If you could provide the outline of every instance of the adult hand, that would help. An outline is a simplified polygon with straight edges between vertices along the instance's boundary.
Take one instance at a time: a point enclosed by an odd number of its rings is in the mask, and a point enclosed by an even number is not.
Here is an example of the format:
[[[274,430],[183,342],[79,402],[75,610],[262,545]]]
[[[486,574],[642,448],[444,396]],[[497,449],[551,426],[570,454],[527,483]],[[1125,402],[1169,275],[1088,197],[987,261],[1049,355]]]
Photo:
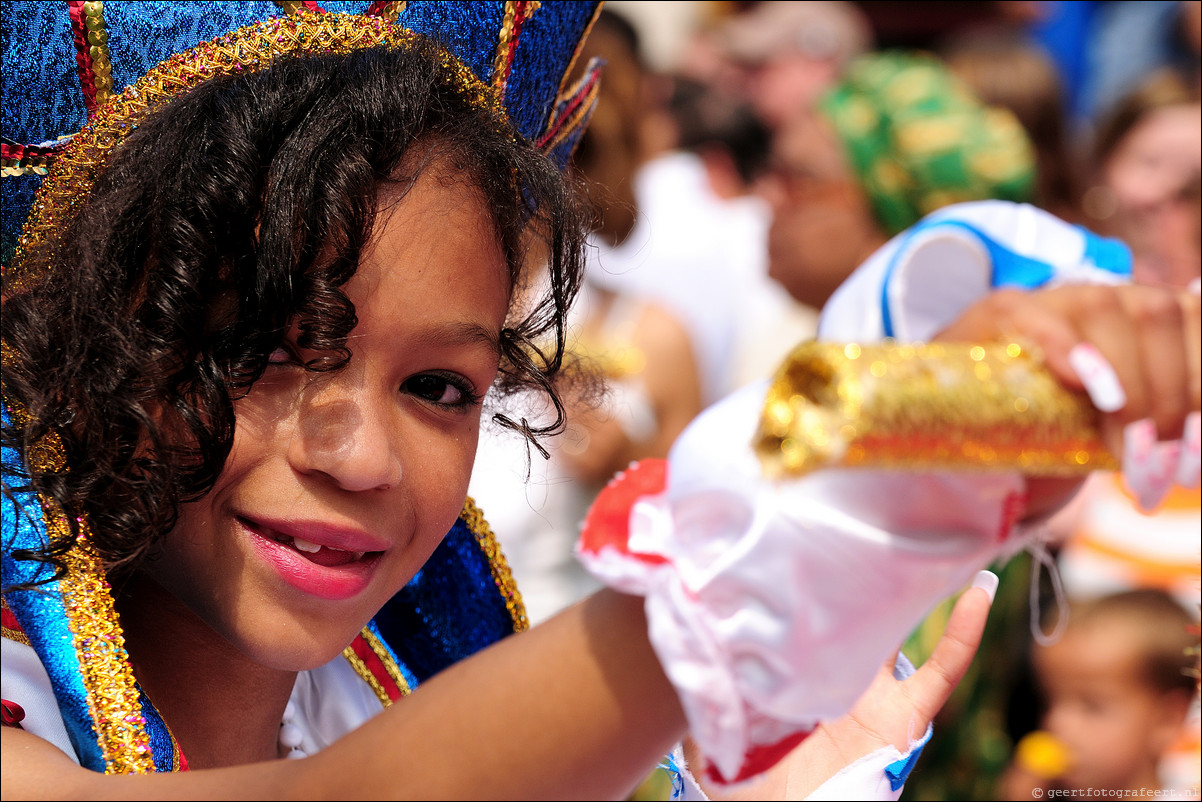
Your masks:
[[[1068,285],[1035,291],[1003,290],[992,293],[969,308],[959,319],[936,337],[940,340],[982,342],[1008,340],[1038,347],[1049,370],[1069,389],[1086,391],[1100,411],[1101,433],[1112,452],[1122,458],[1124,477],[1145,510],[1154,507],[1173,483],[1195,486],[1199,475],[1199,412],[1202,395],[1202,349],[1200,345],[1199,299],[1196,293],[1149,285]],[[1056,502],[1057,490],[1067,487],[1063,481],[1043,480],[1031,483],[1032,512]]]

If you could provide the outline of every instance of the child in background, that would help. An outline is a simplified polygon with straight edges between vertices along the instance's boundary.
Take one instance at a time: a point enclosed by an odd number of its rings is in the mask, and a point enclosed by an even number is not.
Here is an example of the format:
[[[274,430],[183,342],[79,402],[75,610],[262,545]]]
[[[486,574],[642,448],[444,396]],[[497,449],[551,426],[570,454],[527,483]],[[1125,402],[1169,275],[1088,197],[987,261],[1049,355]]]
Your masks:
[[[1160,762],[1179,737],[1196,691],[1197,621],[1167,593],[1154,589],[1139,589],[1072,604],[1064,636],[1051,645],[1034,647],[1033,665],[1047,705],[1042,728],[1019,743],[1002,798],[1031,798],[1033,792],[1090,788],[1106,791],[1108,796],[1137,798],[1161,789],[1196,795],[1198,789],[1165,789]]]

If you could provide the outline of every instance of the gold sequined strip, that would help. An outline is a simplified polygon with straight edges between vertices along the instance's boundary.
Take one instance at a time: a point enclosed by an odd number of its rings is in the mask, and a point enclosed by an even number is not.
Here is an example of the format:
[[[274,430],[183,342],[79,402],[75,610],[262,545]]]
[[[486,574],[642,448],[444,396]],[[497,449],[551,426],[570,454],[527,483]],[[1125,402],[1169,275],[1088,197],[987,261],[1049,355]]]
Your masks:
[[[498,589],[502,594],[514,625],[514,632],[520,632],[529,628],[529,622],[523,602],[510,568],[489,525],[473,499],[469,497],[465,501],[460,517],[472,532],[489,562],[491,574]]]
[[[90,0],[83,5],[84,31],[95,92],[95,101],[98,108],[112,97],[113,85],[109,50],[107,46],[108,38],[103,12],[103,3],[98,0]]]
[[[275,0],[275,4],[288,15],[294,15],[306,12],[310,12],[313,10],[309,6],[300,0]]]
[[[395,22],[404,10],[407,4],[404,0],[398,0],[390,2],[381,2],[378,0],[371,5],[366,13],[372,16],[376,16],[387,20],[390,22]]]
[[[75,135],[51,168],[18,241],[14,266],[19,266],[25,254],[52,240],[56,232],[64,229],[77,204],[89,194],[98,171],[105,165],[112,150],[148,115],[178,95],[216,76],[262,70],[284,55],[342,53],[379,46],[402,47],[416,40],[416,34],[377,17],[326,13],[316,14],[301,10],[292,16],[272,19],[243,28],[166,59],[100,109],[84,129]],[[447,51],[446,61],[456,73],[456,84],[470,101],[505,115],[495,95],[460,61]],[[10,271],[10,292],[19,291],[35,278]]]
[[[765,401],[754,446],[766,474],[775,477],[798,476],[822,467],[858,467],[923,470],[946,469],[1016,469],[1030,475],[1071,476],[1098,469],[1115,469],[1119,465],[1103,444],[1096,428],[1097,413],[1084,394],[1067,391],[1030,352],[1016,344],[986,346],[956,343],[869,346],[806,342],[792,352],[774,378]]]
[[[9,164],[7,161],[0,166],[0,174],[4,177],[14,177],[34,175],[44,176],[48,174],[49,170],[48,164],[53,160],[47,157],[43,163],[37,164],[20,165],[15,163]]]

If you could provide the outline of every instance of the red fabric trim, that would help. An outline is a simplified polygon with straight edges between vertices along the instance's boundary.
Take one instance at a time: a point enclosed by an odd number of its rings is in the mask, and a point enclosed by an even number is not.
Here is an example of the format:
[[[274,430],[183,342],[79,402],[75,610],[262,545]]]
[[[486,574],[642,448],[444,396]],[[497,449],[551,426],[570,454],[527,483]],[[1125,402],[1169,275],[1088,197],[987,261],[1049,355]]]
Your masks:
[[[5,604],[0,610],[0,624],[4,629],[17,631],[23,634],[23,630],[19,622],[13,612]]]
[[[381,16],[383,12],[389,3],[390,0],[374,0],[365,13],[366,16]]]
[[[81,88],[89,119],[95,112],[97,107],[96,92],[91,60],[84,22],[84,2],[80,0],[70,0],[67,4],[70,14],[72,31],[76,52],[76,59]]]
[[[301,4],[310,11],[317,13],[326,13],[324,9],[321,8],[315,0],[301,0]]]
[[[19,161],[25,156],[25,148],[18,144],[9,144],[7,141],[0,144],[0,158],[7,160],[12,160]]]
[[[1015,492],[1007,495],[1003,502],[1002,516],[996,536],[996,541],[1000,543],[1008,539],[1013,532],[1014,527],[1025,512],[1028,502],[1028,494],[1024,492]]]
[[[581,549],[597,554],[604,548],[612,548],[646,562],[663,563],[667,560],[660,555],[639,554],[631,552],[628,546],[630,510],[640,498],[660,494],[667,486],[667,460],[655,458],[638,461],[617,475],[600,493],[587,513],[580,538]]]
[[[0,724],[7,727],[12,727],[18,729],[24,729],[20,723],[25,717],[25,712],[19,704],[6,699],[0,699],[0,708],[2,708],[2,716],[0,716]]]
[[[352,649],[384,689],[391,701],[395,702],[404,696],[402,692],[387,671],[382,661],[366,641],[360,633],[355,638],[351,645]]]
[[[723,778],[711,762],[706,767],[705,774],[710,780],[720,784],[727,783],[737,783],[750,779],[775,765],[781,760],[811,733],[807,731],[793,734],[775,744],[758,747],[747,753],[737,776],[730,779]]]

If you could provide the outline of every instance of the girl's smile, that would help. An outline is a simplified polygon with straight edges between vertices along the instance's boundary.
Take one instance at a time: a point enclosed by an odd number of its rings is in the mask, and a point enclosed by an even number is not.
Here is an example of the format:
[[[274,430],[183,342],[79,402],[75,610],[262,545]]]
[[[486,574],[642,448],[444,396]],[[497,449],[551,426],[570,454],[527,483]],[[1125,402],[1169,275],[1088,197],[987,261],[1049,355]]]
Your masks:
[[[359,320],[347,340],[351,360],[337,371],[313,373],[303,366],[316,355],[297,345],[297,328],[272,356],[263,376],[235,406],[237,422],[233,448],[213,489],[198,501],[182,505],[178,523],[146,571],[194,614],[254,661],[279,669],[297,670],[322,664],[338,654],[384,603],[412,578],[449,529],[463,506],[477,439],[482,398],[498,371],[500,334],[509,301],[508,269],[489,213],[473,183],[434,158],[406,194],[383,195],[371,244],[362,255],[358,272],[343,288]]]

